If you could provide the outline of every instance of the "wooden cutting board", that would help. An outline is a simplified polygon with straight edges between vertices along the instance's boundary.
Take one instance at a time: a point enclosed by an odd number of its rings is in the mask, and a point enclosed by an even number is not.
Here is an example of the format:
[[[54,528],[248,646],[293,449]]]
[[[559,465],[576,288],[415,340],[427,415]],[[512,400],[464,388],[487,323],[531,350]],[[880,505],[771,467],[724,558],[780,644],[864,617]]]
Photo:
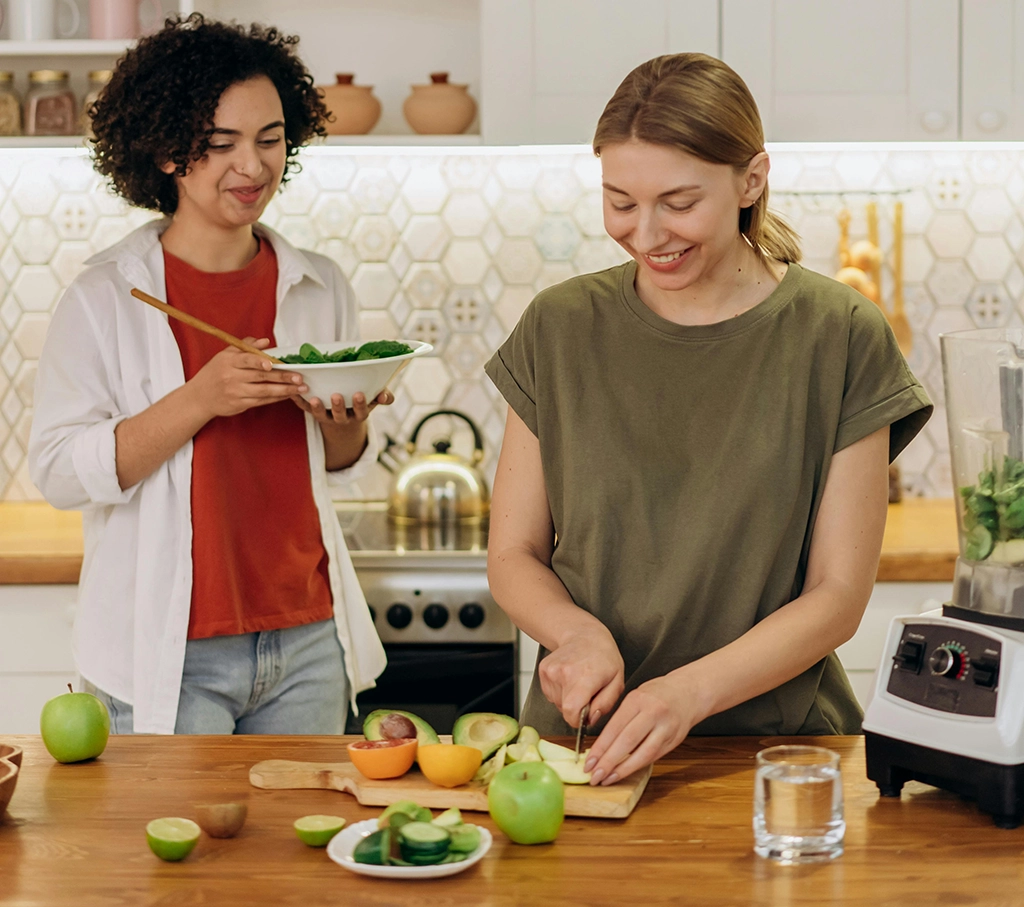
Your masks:
[[[416,769],[397,779],[387,780],[371,780],[366,778],[350,763],[311,763],[283,760],[268,760],[256,764],[250,770],[249,776],[251,785],[263,789],[332,789],[353,794],[361,805],[386,806],[396,801],[409,799],[424,807],[445,809],[454,806],[461,810],[488,811],[486,785],[474,782],[451,789],[436,786]],[[611,786],[565,785],[565,814],[572,816],[606,818],[624,818],[629,816],[647,785],[652,772],[650,766]]]

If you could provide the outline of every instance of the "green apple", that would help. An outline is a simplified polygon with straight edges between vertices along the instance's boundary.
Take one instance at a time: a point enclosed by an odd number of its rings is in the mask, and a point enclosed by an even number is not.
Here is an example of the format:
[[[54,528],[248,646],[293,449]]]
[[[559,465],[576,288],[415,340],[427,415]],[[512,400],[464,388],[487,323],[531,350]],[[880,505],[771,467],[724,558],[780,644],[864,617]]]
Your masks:
[[[488,793],[489,813],[500,829],[514,842],[520,844],[546,843],[556,839],[564,819],[564,790],[562,782],[554,770],[544,762],[519,762],[504,766],[490,782]]]
[[[96,697],[87,693],[74,693],[69,683],[69,692],[58,696],[46,702],[41,713],[40,726],[43,742],[50,754],[60,763],[73,763],[95,758],[103,752],[108,740],[110,728],[109,714],[105,705]]]

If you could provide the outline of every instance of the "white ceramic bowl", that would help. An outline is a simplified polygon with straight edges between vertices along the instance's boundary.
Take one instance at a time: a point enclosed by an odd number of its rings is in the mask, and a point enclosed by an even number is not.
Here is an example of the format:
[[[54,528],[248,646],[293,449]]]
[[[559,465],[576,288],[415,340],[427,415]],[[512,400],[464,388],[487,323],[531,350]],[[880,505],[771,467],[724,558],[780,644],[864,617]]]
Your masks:
[[[411,359],[430,353],[433,348],[429,343],[407,340],[403,342],[412,348],[412,352],[404,355],[386,358],[339,363],[307,364],[274,364],[275,369],[297,372],[302,375],[310,391],[302,395],[307,401],[314,397],[319,398],[329,409],[332,394],[341,394],[349,408],[355,393],[363,393],[367,401],[372,402],[381,391],[385,389],[398,371]],[[322,343],[310,341],[322,353],[330,353],[355,345],[350,342],[337,341]],[[279,358],[284,355],[298,354],[301,345],[267,348],[268,354]]]

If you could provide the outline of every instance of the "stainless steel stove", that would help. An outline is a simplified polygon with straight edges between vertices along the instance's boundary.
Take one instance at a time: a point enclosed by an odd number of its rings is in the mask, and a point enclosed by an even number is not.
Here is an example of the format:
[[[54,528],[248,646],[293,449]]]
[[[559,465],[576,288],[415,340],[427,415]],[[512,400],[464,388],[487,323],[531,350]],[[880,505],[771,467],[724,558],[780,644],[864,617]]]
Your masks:
[[[404,525],[388,519],[385,502],[338,503],[337,512],[358,576],[390,663],[374,689],[359,695],[360,717],[375,708],[400,708],[420,714],[440,733],[449,733],[457,715],[471,711],[493,711],[516,715],[516,628],[490,595],[486,574],[487,525]],[[357,733],[362,719],[350,718],[349,730]]]

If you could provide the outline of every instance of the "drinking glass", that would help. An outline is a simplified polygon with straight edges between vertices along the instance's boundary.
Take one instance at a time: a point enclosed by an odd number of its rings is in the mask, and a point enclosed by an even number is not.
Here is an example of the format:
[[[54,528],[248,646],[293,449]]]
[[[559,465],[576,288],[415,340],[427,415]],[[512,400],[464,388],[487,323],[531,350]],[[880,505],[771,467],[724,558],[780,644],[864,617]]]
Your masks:
[[[845,828],[839,754],[820,746],[783,745],[761,750],[756,757],[753,822],[756,853],[784,864],[790,864],[831,860],[842,853]]]

